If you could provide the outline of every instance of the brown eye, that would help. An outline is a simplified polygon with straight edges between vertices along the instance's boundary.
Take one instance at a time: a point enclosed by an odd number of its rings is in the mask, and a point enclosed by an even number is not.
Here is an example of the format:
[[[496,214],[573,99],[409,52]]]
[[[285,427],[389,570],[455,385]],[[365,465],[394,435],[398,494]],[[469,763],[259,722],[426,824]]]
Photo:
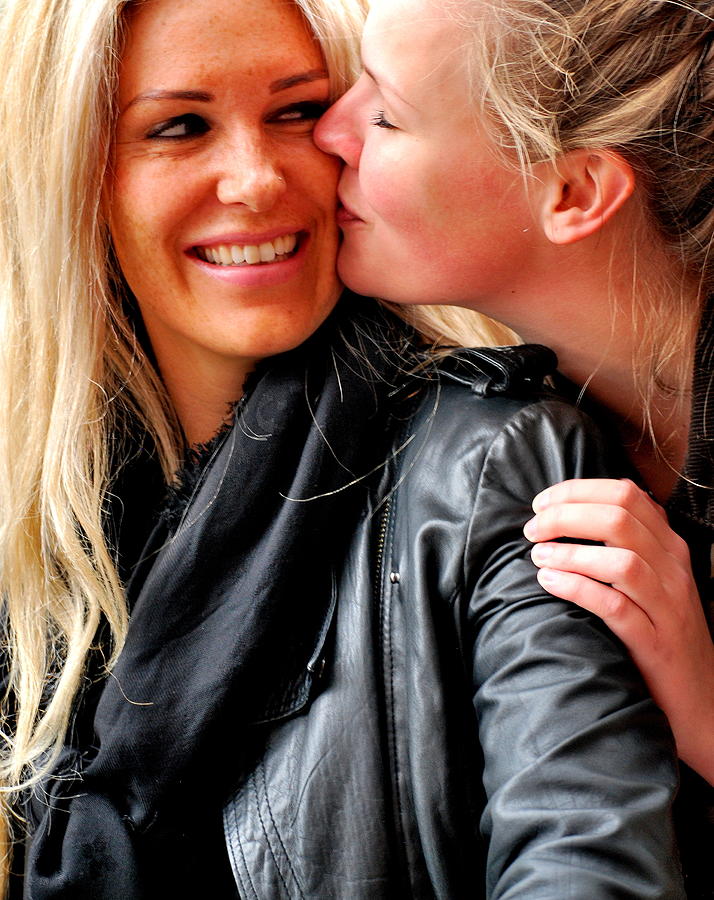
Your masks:
[[[194,114],[185,114],[185,115],[174,117],[155,126],[147,133],[147,138],[172,139],[183,139],[198,136],[206,133],[209,129],[209,125],[201,116]]]
[[[317,121],[324,113],[329,105],[327,102],[319,101],[308,101],[292,105],[281,110],[274,114],[271,118],[272,121],[281,122],[298,122]]]

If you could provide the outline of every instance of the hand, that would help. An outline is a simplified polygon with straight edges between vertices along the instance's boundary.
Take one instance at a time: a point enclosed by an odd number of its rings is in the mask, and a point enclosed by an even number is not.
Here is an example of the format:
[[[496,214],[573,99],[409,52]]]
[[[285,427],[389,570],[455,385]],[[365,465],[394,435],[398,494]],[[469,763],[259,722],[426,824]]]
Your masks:
[[[670,721],[680,757],[714,785],[714,648],[695,583],[687,544],[669,527],[665,512],[630,480],[579,479],[562,482],[538,494],[532,503],[536,515],[524,527],[525,536],[534,543],[532,561],[539,567],[538,580],[548,593],[573,602],[599,616],[626,645],[655,699]],[[550,542],[561,537],[601,542],[604,546]]]

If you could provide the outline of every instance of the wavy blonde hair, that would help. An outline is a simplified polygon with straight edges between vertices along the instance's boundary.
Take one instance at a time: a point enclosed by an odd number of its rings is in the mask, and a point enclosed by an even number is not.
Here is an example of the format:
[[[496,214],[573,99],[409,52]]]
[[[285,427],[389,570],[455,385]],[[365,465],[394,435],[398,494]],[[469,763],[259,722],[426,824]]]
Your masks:
[[[102,619],[107,622],[111,638],[106,661],[110,668],[125,640],[128,612],[112,546],[108,545],[105,527],[111,481],[129,429],[143,430],[157,449],[167,482],[176,470],[183,450],[179,427],[159,377],[145,355],[122,308],[101,199],[113,132],[116,80],[130,0],[4,0],[0,6],[0,67],[4,82],[0,100],[0,326],[3,336],[0,349],[0,567],[4,617],[3,635],[7,681],[1,721],[0,778],[0,841],[9,867],[13,795],[48,772],[60,750],[91,647]],[[363,0],[295,0],[324,50],[335,98],[347,88],[359,72],[358,40],[365,12]],[[415,322],[434,343],[488,343],[508,340],[509,333],[472,313],[421,310]]]
[[[562,155],[574,149],[613,149],[633,165],[649,228],[656,233],[671,263],[670,284],[652,286],[646,272],[648,261],[637,257],[638,235],[631,240],[637,277],[633,327],[637,332],[638,358],[634,361],[646,415],[657,385],[685,398],[691,372],[694,336],[703,298],[714,291],[714,0],[446,0],[450,13],[464,27],[467,65],[475,107],[493,123],[492,133],[504,159],[520,166],[526,177],[534,164],[549,161],[556,165]],[[669,385],[663,385],[662,372],[675,370]],[[700,302],[692,307],[692,284]]]

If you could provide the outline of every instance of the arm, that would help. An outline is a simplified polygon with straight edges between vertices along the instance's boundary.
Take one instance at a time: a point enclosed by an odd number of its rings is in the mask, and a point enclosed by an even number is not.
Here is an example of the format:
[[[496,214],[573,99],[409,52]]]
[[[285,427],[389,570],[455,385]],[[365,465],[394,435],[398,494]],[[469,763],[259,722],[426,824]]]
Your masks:
[[[670,720],[681,759],[714,785],[714,647],[692,573],[687,544],[669,528],[664,511],[629,480],[586,479],[561,483],[537,495],[532,505],[537,515],[526,525],[525,535],[535,543],[532,553],[540,584],[553,595],[571,601],[601,617],[628,648],[645,679],[655,699]],[[559,536],[604,542],[604,546],[552,543]]]
[[[529,513],[531,489],[536,493],[558,478],[600,474],[603,447],[575,412],[553,403],[527,409],[509,421],[490,449],[479,484],[472,520],[469,568],[475,578],[468,605],[473,633],[474,700],[484,755],[484,785],[489,800],[481,824],[489,842],[488,895],[493,900],[531,898],[604,900],[615,896],[673,898],[684,897],[669,810],[677,783],[671,734],[620,642],[593,616],[546,594],[538,585],[522,530]]]

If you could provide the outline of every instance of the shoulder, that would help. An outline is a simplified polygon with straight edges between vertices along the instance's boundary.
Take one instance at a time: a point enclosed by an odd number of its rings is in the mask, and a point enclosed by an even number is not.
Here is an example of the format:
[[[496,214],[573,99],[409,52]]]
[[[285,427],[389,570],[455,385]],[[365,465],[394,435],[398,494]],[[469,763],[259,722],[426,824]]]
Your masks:
[[[619,452],[607,444],[595,422],[586,414],[545,383],[546,377],[554,372],[557,361],[554,354],[545,347],[527,345],[518,347],[462,350],[437,362],[422,375],[415,412],[410,422],[412,455],[418,454],[423,464],[441,466],[448,460],[455,465],[460,461],[470,469],[473,477],[486,467],[510,479],[524,471],[534,475],[531,486],[537,493],[543,480],[620,472],[622,465]]]

